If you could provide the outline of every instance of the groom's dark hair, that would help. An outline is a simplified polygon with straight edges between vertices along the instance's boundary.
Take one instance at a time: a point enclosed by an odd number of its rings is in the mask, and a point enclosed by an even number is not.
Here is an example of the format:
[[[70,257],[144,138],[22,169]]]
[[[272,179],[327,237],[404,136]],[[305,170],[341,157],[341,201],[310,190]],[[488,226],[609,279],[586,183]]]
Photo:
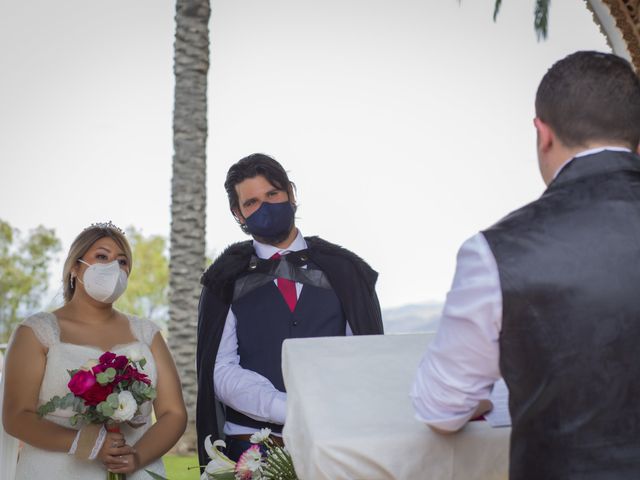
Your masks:
[[[569,147],[579,147],[595,141],[602,142],[623,142],[635,151],[640,141],[640,79],[627,61],[613,54],[591,51],[579,51],[568,56],[554,64],[544,76],[538,88],[535,105],[537,117],[551,127],[562,143]]]
[[[235,186],[248,178],[253,178],[259,175],[263,176],[273,186],[288,193],[289,201],[293,203],[295,212],[296,207],[295,200],[295,184],[289,180],[287,173],[279,162],[273,158],[265,154],[259,153],[255,153],[243,158],[229,168],[224,186],[228,197],[230,210],[236,219],[240,223],[236,213],[239,209],[239,199]],[[249,233],[245,224],[240,224],[243,231]]]

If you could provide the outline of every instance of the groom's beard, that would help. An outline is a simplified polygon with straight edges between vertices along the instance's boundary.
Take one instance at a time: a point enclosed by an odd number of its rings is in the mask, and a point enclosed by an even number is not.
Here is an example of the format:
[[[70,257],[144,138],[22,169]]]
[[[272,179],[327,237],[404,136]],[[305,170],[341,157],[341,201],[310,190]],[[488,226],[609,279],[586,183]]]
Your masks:
[[[289,236],[295,227],[295,223],[293,221],[292,224],[288,231],[273,237],[266,237],[262,236],[252,235],[253,238],[259,242],[270,245],[275,246],[285,241]]]

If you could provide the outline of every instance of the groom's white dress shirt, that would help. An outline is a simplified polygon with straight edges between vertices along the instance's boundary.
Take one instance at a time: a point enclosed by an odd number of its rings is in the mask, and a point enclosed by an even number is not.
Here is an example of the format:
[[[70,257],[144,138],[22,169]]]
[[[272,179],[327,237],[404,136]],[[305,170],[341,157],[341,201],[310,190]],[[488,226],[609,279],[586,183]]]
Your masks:
[[[416,418],[436,428],[451,431],[461,428],[472,416],[480,400],[488,398],[493,385],[501,376],[499,368],[499,338],[502,320],[502,295],[499,275],[495,258],[483,234],[478,233],[463,243],[458,252],[456,270],[452,286],[447,296],[436,336],[421,361],[410,393],[416,414]],[[566,161],[555,173],[554,179],[566,165],[578,158],[605,150],[631,151],[621,147],[605,147],[584,151]]]
[[[238,346],[236,327],[237,321],[231,304],[225,323],[214,367],[214,388],[216,396],[221,402],[254,419],[260,421],[284,425],[286,417],[286,393],[277,390],[270,380],[258,373],[241,367],[239,363]],[[307,243],[299,230],[297,236],[288,248],[282,249],[253,240],[253,245],[257,257],[263,259],[270,259],[276,252],[283,256],[288,253],[307,249]],[[227,421],[224,426],[224,433],[230,435],[255,433],[256,429],[235,424]],[[296,282],[296,293],[298,299],[303,287],[301,283]],[[351,329],[347,323],[346,334],[351,335]]]

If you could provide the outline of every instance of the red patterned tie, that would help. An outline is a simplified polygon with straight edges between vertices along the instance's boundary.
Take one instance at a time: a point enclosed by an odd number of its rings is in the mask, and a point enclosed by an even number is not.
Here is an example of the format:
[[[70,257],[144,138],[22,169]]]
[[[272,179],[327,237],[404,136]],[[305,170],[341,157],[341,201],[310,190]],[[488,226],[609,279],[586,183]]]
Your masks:
[[[296,286],[294,281],[288,279],[282,278],[277,278],[277,285],[286,302],[289,307],[290,311],[293,312],[295,308],[297,300]],[[280,253],[275,253],[270,259],[277,259],[281,258]]]

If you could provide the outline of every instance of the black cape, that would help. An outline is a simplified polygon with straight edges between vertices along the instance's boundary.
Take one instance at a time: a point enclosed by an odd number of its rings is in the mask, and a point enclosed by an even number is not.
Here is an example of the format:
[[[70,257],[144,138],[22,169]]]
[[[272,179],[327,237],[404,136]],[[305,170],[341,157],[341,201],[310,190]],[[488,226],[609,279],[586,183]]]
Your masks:
[[[219,256],[203,275],[201,281],[203,285],[198,312],[198,322],[196,364],[198,381],[198,390],[196,414],[196,422],[200,465],[206,465],[209,459],[204,449],[204,441],[208,435],[212,435],[212,441],[221,438],[223,421],[220,405],[215,399],[213,384],[213,369],[226,318],[230,307],[236,278],[249,270],[250,260],[255,253],[251,240],[231,245]],[[341,303],[344,314],[354,335],[384,334],[381,313],[375,289],[378,274],[362,259],[348,250],[317,237],[306,237],[308,259],[324,272]]]

